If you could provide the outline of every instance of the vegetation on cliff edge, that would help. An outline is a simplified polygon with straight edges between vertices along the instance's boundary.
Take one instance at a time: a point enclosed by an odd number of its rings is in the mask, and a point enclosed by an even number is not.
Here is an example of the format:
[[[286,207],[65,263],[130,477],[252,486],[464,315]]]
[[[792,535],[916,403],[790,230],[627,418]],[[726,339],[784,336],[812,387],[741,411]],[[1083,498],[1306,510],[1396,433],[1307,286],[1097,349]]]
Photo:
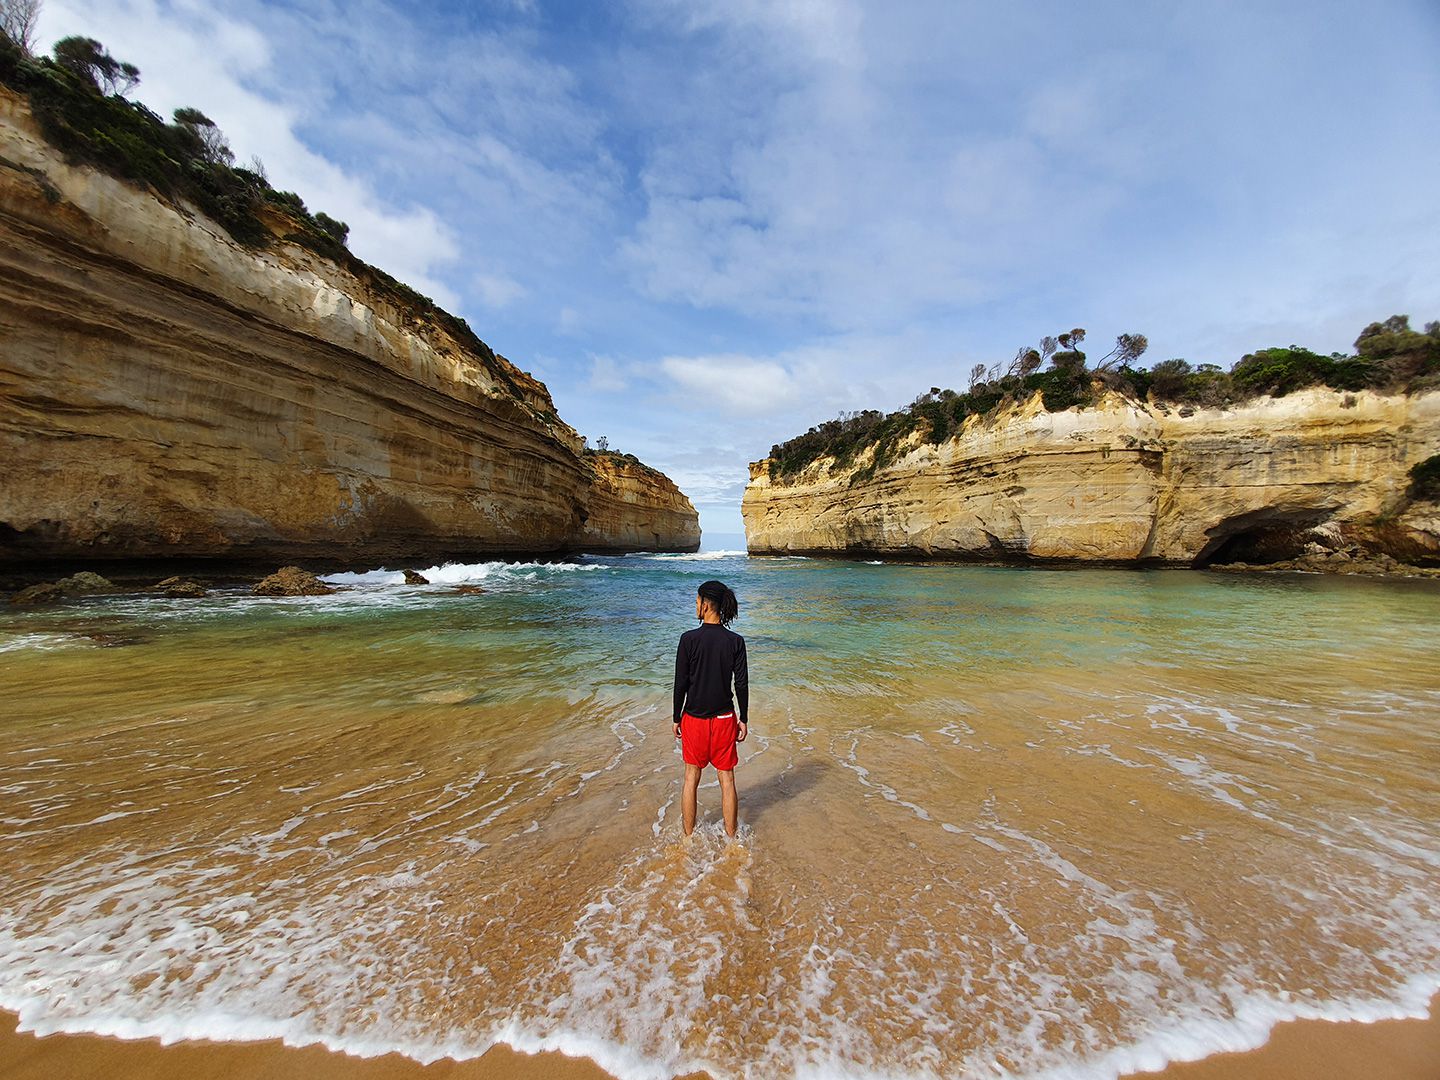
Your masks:
[[[311,212],[297,193],[273,189],[258,159],[240,167],[218,126],[197,108],[176,109],[169,123],[141,103],[126,97],[141,80],[137,67],[112,57],[101,43],[91,38],[69,37],[55,43],[51,56],[33,56],[0,28],[0,83],[25,96],[44,136],[74,164],[87,164],[175,203],[182,199],[201,209],[243,246],[264,248],[278,237],[268,222],[277,219],[289,222],[278,238],[299,244],[344,268],[391,301],[418,324],[439,326],[483,362],[488,372],[517,400],[525,400],[508,363],[475,335],[466,321],[443,310],[434,301],[352,254],[346,246],[348,225],[322,212]]]
[[[601,437],[594,448],[588,444],[588,439],[583,448],[583,458],[592,460],[608,459],[613,462],[627,464],[652,477],[668,480],[664,473],[647,464],[631,453],[610,449],[608,445],[608,439]]]
[[[1197,407],[1221,407],[1268,395],[1276,398],[1306,387],[1321,386],[1348,391],[1367,389],[1407,393],[1440,387],[1440,322],[1427,323],[1423,332],[1410,329],[1408,316],[1399,315],[1366,326],[1355,343],[1356,354],[1323,356],[1298,346],[1262,349],[1241,358],[1227,371],[1214,364],[1193,365],[1182,359],[1164,360],[1146,369],[1133,366],[1149,345],[1143,334],[1120,334],[1113,349],[1091,366],[1080,347],[1087,334],[1080,327],[1042,340],[1038,348],[1022,347],[1007,365],[976,365],[970,372],[967,392],[932,387],[903,408],[887,414],[874,410],[844,413],[770,449],[768,468],[772,478],[792,476],[827,455],[846,468],[867,450],[874,451],[870,461],[852,476],[852,483],[865,481],[896,458],[902,441],[919,430],[925,440],[936,445],[955,435],[970,416],[992,416],[999,408],[1040,394],[1049,412],[1092,405],[1107,391],[1166,406],[1178,406],[1182,414]]]

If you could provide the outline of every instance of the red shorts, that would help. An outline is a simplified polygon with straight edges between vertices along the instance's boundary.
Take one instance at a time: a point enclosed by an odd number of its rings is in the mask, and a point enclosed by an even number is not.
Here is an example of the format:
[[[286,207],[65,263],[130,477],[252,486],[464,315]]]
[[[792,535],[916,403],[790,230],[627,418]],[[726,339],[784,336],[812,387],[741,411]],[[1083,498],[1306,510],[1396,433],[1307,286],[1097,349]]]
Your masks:
[[[686,713],[681,716],[681,738],[682,758],[686,764],[702,768],[709,764],[720,771],[733,771],[738,761],[737,743],[738,731],[738,719],[733,711],[711,718],[699,718]]]

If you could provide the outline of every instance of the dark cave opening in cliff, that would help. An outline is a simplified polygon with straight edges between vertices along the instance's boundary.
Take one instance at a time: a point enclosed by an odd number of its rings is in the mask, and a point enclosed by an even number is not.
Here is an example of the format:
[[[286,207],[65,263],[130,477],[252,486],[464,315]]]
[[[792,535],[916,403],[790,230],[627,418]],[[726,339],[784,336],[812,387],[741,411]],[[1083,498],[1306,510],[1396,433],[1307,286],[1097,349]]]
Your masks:
[[[1192,563],[1196,568],[1237,563],[1262,565],[1296,558],[1304,553],[1307,545],[1314,540],[1312,530],[1330,517],[1331,509],[1287,509],[1271,507],[1249,512],[1227,519],[1209,530],[1210,539]]]

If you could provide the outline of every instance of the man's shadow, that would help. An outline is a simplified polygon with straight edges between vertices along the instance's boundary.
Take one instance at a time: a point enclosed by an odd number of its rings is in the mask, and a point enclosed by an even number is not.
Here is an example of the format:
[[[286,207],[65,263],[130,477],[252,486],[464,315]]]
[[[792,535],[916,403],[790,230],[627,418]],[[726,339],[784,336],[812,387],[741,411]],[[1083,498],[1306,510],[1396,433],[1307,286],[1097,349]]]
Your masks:
[[[747,821],[756,822],[771,808],[809,790],[817,784],[827,769],[818,762],[809,759],[792,768],[772,776],[755,787],[742,788],[741,799],[743,814]]]

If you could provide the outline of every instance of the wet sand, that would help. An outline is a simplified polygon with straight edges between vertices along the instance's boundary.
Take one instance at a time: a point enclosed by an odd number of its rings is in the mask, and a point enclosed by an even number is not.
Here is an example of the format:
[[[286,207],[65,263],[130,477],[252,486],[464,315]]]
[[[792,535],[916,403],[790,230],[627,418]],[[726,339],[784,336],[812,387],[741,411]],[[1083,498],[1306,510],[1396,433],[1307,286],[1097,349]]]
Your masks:
[[[1431,998],[1429,1016],[1424,1019],[1378,1021],[1373,1023],[1309,1021],[1288,1022],[1277,1026],[1264,1046],[1250,1052],[1217,1054],[1196,1062],[1174,1065],[1159,1073],[1136,1074],[1135,1080],[1376,1080],[1440,1080],[1440,993]]]
[[[376,1058],[357,1058],[316,1047],[290,1048],[276,1041],[248,1043],[182,1042],[163,1047],[157,1040],[124,1040],[88,1035],[52,1035],[41,1038],[17,1032],[16,1016],[0,1013],[0,1080],[165,1080],[406,1080],[607,1080],[608,1075],[591,1061],[554,1053],[522,1054],[499,1045],[478,1059],[461,1062],[445,1060],[423,1066],[396,1053]],[[1381,1021],[1369,1024],[1303,1021],[1279,1024],[1264,1047],[1249,1052],[1218,1054],[1200,1061],[1174,1065],[1158,1073],[1134,1074],[1136,1080],[1440,1080],[1440,995],[1435,995],[1427,1019]]]

